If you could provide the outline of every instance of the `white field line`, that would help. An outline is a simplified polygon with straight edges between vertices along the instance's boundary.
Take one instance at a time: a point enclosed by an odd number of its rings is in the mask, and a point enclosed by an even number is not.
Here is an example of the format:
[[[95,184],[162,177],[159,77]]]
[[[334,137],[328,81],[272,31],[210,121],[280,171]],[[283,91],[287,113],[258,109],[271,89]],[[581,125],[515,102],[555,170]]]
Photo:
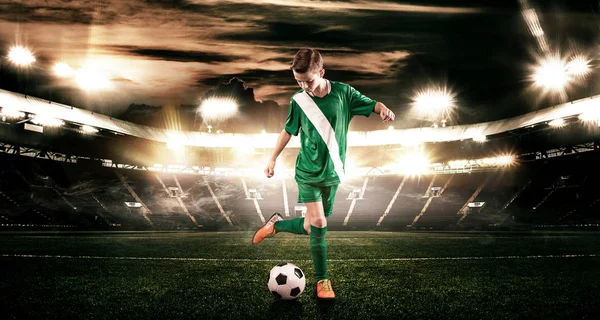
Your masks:
[[[312,260],[276,259],[254,259],[232,258],[194,258],[172,257],[123,257],[101,256],[79,256],[57,255],[11,254],[2,254],[1,257],[14,258],[43,258],[66,259],[93,259],[116,260],[141,260],[174,261],[220,262],[267,262],[290,261],[300,261],[307,262]],[[579,258],[600,257],[598,254],[565,254],[563,255],[531,255],[519,256],[515,255],[503,256],[489,256],[455,257],[421,257],[389,258],[355,259],[328,259],[328,262],[369,262],[402,261],[435,261],[458,260],[491,260],[524,259],[547,259],[558,258],[562,259],[571,258]]]

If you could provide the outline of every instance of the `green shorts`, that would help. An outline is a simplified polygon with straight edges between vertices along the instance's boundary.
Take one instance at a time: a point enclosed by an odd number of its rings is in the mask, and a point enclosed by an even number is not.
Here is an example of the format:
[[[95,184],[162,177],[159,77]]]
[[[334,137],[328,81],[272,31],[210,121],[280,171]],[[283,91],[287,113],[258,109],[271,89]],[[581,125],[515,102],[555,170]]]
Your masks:
[[[322,201],[325,217],[331,215],[336,192],[338,188],[338,185],[328,186],[318,186],[307,184],[302,183],[298,183],[298,203],[315,202]]]

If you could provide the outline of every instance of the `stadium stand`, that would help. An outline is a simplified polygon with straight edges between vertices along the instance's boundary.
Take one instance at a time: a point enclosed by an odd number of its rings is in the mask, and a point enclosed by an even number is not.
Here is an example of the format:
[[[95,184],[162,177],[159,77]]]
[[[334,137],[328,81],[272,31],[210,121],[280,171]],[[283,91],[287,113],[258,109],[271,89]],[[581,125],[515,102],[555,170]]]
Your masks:
[[[237,230],[252,230],[275,211],[285,216],[286,207],[282,180],[286,185],[288,218],[300,215],[302,204],[297,203],[297,189],[293,179],[268,179],[260,177],[222,176],[160,173],[143,170],[104,168],[92,171],[76,164],[1,154],[2,162],[8,164],[1,171],[0,198],[4,204],[0,212],[6,224],[70,226],[82,229],[150,229],[165,230],[188,229],[214,230],[230,228]],[[598,223],[600,202],[596,184],[600,174],[595,167],[599,157],[597,151],[519,164],[513,167],[479,172],[416,176],[388,175],[356,176],[339,187],[329,225],[334,230],[403,230],[407,228],[428,229],[480,229],[528,225]],[[468,207],[471,202],[485,203],[480,207]],[[144,212],[152,223],[144,219]],[[467,213],[461,222],[463,212]]]
[[[190,132],[185,135],[190,146],[188,163],[173,168],[155,164],[155,160],[170,154],[165,150],[171,131],[147,127],[40,99],[0,90],[0,107],[18,110],[26,119],[4,119],[0,128],[0,159],[3,164],[0,173],[0,227],[4,229],[19,228],[50,228],[143,230],[151,229],[253,230],[275,211],[290,218],[302,215],[304,206],[297,202],[297,187],[292,174],[280,170],[278,178],[268,179],[245,173],[239,167],[261,166],[266,148],[272,148],[272,137],[268,135],[213,134]],[[350,230],[368,229],[385,230],[432,229],[534,228],[548,226],[599,225],[600,197],[597,192],[600,127],[579,121],[578,115],[596,110],[598,97],[590,97],[512,118],[485,123],[437,128],[417,128],[368,132],[353,132],[349,141],[353,153],[368,159],[371,170],[351,172],[350,180],[339,186],[332,216],[328,219],[329,229]],[[416,139],[438,158],[440,169],[424,175],[407,175],[385,169],[396,153],[390,152],[389,145],[404,145],[409,139]],[[473,167],[473,159],[464,167],[448,167],[449,161],[457,158],[476,159],[498,155],[497,150],[513,150],[518,160],[511,166]],[[66,124],[62,128],[44,127],[43,133],[24,130],[24,124],[32,115],[49,110]],[[242,157],[233,150],[239,142],[257,141],[260,151]],[[293,167],[298,145],[294,139],[279,159],[284,166]],[[96,135],[82,135],[80,131],[82,123],[100,129]],[[552,128],[547,122],[564,117],[566,128]],[[488,139],[483,144],[472,140],[482,134]]]

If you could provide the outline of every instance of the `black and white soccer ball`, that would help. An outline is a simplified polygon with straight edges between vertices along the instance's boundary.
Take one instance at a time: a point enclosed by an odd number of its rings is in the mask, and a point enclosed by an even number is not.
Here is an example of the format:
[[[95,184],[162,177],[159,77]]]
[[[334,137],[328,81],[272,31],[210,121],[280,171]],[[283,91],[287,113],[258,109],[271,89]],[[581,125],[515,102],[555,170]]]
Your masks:
[[[306,278],[302,270],[294,264],[288,263],[281,263],[272,268],[269,275],[268,287],[271,292],[277,299],[286,300],[290,300],[297,299],[301,294],[305,288]]]

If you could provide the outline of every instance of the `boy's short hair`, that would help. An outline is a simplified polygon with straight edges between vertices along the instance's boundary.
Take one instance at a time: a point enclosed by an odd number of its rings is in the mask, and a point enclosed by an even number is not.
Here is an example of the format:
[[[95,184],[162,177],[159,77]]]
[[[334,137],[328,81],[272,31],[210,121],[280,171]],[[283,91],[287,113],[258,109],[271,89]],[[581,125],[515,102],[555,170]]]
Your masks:
[[[323,67],[323,60],[321,55],[316,49],[310,48],[301,48],[295,55],[291,65],[290,69],[298,73],[305,73],[311,71],[320,71]]]

